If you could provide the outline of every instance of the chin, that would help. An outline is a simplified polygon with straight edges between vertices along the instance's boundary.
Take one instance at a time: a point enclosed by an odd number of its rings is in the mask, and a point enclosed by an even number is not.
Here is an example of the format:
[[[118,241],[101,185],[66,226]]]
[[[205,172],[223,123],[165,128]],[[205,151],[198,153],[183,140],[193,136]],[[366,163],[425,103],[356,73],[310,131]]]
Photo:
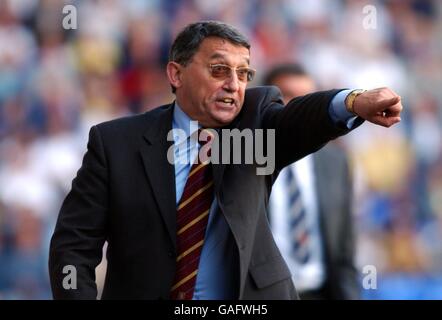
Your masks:
[[[236,115],[237,114],[228,114],[230,115],[225,115],[214,117],[214,121],[215,120],[222,125],[227,125],[231,123],[234,119]]]

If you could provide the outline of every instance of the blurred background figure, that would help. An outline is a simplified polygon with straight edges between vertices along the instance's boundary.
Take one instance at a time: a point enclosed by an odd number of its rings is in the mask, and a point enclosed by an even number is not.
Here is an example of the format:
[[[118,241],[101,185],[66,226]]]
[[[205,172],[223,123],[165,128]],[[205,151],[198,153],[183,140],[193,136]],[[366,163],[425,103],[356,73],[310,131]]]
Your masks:
[[[306,157],[283,169],[275,182],[270,199],[270,222],[276,242],[291,271],[295,285],[302,299],[358,299],[360,295],[360,283],[354,260],[355,241],[353,231],[352,199],[353,201],[352,179],[345,150],[333,141],[319,151]],[[264,78],[264,85],[274,85],[280,88],[285,104],[291,99],[317,91],[314,81],[299,64],[282,64],[272,68]],[[303,139],[303,137],[293,137],[293,139]]]
[[[387,85],[400,94],[405,108],[400,126],[386,130],[367,125],[339,141],[353,151],[349,155],[354,174],[354,204],[356,260],[361,285],[365,266],[375,266],[377,273],[376,288],[362,288],[362,299],[442,299],[442,89],[442,0],[370,0],[371,12],[375,9],[376,23],[371,29],[363,26],[368,1],[286,0],[213,1],[195,0],[0,0],[0,299],[51,299],[47,267],[47,256],[49,241],[60,206],[80,165],[89,129],[93,124],[127,114],[142,112],[173,99],[166,76],[163,72],[171,40],[184,25],[197,20],[210,19],[222,20],[235,26],[250,39],[252,47],[252,67],[259,66],[255,84],[262,82],[264,74],[277,63],[296,61],[302,64],[321,89],[343,87],[368,89]],[[63,6],[69,4],[77,9],[77,29],[63,29]],[[97,270],[98,279],[102,279],[106,270],[104,263]]]

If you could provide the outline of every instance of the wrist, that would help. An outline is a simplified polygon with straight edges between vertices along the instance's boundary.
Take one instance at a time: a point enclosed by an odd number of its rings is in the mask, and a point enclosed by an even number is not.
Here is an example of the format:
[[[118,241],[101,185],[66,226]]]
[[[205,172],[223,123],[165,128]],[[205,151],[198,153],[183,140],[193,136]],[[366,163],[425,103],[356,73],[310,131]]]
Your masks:
[[[345,100],[345,104],[347,111],[355,115],[357,115],[355,111],[354,110],[354,103],[357,97],[364,92],[368,90],[360,89],[355,89],[348,94]]]

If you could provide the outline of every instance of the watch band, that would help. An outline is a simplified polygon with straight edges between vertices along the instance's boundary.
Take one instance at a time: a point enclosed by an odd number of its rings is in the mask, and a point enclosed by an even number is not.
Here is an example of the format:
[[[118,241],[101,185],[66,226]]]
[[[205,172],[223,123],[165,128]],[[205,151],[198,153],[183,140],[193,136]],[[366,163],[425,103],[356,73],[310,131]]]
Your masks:
[[[347,111],[351,113],[356,115],[356,113],[354,111],[354,102],[357,96],[368,90],[362,89],[355,89],[349,93],[345,100],[345,104]]]

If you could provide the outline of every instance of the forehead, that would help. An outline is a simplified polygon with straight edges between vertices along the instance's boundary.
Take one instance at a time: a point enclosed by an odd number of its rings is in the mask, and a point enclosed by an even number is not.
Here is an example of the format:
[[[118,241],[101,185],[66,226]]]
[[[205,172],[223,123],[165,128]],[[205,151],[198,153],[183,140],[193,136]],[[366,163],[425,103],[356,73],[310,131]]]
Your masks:
[[[235,44],[225,39],[220,38],[216,37],[209,37],[204,39],[195,55],[207,60],[219,60],[232,63],[244,63],[249,64],[250,60],[250,54],[249,49],[240,45]]]

